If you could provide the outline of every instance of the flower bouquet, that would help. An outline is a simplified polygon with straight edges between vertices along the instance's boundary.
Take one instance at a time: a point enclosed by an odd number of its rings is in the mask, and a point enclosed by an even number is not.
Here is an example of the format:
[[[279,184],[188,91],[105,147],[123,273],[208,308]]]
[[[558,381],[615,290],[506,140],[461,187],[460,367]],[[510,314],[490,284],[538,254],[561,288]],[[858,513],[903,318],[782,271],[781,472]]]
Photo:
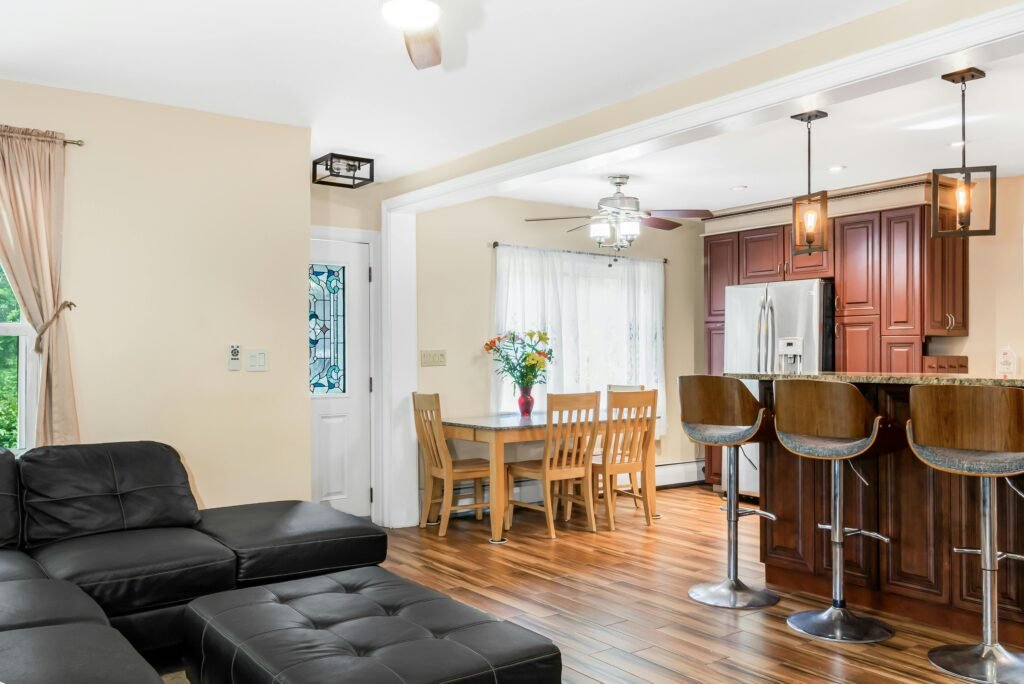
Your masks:
[[[485,342],[484,350],[492,355],[498,366],[496,373],[500,376],[506,376],[516,385],[520,394],[518,401],[521,416],[526,417],[531,414],[534,404],[532,390],[535,385],[545,383],[548,364],[553,361],[554,355],[549,345],[549,334],[541,331],[530,331],[520,333],[512,331]]]

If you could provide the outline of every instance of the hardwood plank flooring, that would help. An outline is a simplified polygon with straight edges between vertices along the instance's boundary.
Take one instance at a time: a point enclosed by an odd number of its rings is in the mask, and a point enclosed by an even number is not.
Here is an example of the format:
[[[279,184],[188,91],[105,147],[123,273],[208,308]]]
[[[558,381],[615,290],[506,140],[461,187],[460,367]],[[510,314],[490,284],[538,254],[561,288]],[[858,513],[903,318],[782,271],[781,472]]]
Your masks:
[[[785,593],[779,605],[756,611],[729,611],[701,606],[686,597],[690,585],[725,577],[725,523],[719,496],[699,487],[659,491],[658,506],[663,518],[648,529],[641,513],[624,500],[616,511],[617,532],[608,532],[602,508],[598,509],[599,533],[587,532],[578,506],[570,523],[556,522],[557,540],[548,539],[543,514],[517,509],[507,545],[487,545],[488,525],[468,517],[452,520],[446,539],[436,537],[436,528],[390,530],[389,555],[384,568],[448,594],[461,601],[547,636],[562,649],[565,682],[746,682],[770,684],[956,682],[933,669],[925,655],[935,645],[976,641],[975,635],[962,635],[867,610],[862,612],[881,616],[895,628],[896,636],[886,644],[838,645],[804,638],[788,628],[785,621],[791,612],[828,604],[816,595]],[[764,583],[756,518],[740,522],[740,577],[752,584]]]

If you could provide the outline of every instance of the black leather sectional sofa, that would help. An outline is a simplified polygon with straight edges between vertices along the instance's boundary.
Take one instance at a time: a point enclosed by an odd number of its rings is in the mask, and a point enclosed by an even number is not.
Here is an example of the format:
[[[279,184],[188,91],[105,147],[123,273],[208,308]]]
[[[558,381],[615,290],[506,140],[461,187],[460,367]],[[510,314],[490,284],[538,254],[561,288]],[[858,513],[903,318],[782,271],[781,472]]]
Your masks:
[[[382,671],[393,681],[557,681],[561,669],[559,652],[549,641],[372,566],[386,559],[387,537],[383,529],[367,521],[309,502],[287,501],[199,510],[178,454],[170,447],[153,441],[37,448],[18,458],[0,449],[0,681],[9,684],[148,684],[162,681],[149,662],[170,655],[188,661],[190,680],[199,683],[381,681]],[[260,676],[240,674],[237,667],[255,668]],[[405,667],[401,680],[390,676]]]

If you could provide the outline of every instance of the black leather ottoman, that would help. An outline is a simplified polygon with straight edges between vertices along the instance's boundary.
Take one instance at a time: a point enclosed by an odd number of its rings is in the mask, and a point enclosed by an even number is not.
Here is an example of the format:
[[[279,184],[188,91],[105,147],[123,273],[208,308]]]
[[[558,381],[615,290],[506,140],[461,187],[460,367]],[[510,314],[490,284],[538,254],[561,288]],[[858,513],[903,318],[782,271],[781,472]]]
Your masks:
[[[551,641],[516,625],[502,621],[393,574],[376,566],[205,596],[190,603],[185,616],[185,657],[191,684],[289,684],[482,682],[560,682],[562,656]]]

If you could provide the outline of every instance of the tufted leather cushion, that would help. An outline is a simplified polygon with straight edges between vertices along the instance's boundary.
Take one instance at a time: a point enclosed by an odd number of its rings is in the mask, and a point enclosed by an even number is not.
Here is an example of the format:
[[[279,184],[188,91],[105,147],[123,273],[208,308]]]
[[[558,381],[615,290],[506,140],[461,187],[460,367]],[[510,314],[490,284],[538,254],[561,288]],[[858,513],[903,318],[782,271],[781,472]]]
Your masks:
[[[383,529],[370,522],[318,504],[296,501],[281,501],[203,510],[203,519],[197,529],[219,541],[233,551],[238,557],[238,584],[242,586],[291,579],[380,563],[385,560],[387,551],[387,535]]]
[[[41,447],[29,451],[19,459],[25,519],[25,547],[32,548],[53,542],[98,533],[144,528],[192,526],[199,522],[200,516],[189,486],[187,474],[176,451],[168,445],[152,442],[119,443]]]
[[[78,585],[98,602],[111,617],[158,607],[184,603],[198,596],[233,588],[235,575],[235,556],[230,550],[194,529],[184,528],[159,528],[144,530],[129,530],[66,540],[30,551],[50,577],[71,581]]]
[[[0,449],[0,549],[14,549],[20,546],[21,525],[18,478],[18,469],[13,453],[5,449]]]
[[[8,550],[0,550],[0,582],[27,579],[46,578],[46,574],[38,563],[28,555],[20,551]]]
[[[560,651],[547,639],[511,623],[504,622],[375,566],[300,580],[232,591],[200,598],[190,603],[185,615],[186,663],[192,684],[281,684],[464,682],[559,682],[561,673]]]
[[[32,579],[6,582],[0,582],[0,632],[57,624],[88,623],[108,626],[108,620],[99,605],[74,584],[58,580],[46,579]]]
[[[0,632],[0,680],[9,684],[162,684],[161,678],[115,629],[105,625],[86,623],[76,623]]]

